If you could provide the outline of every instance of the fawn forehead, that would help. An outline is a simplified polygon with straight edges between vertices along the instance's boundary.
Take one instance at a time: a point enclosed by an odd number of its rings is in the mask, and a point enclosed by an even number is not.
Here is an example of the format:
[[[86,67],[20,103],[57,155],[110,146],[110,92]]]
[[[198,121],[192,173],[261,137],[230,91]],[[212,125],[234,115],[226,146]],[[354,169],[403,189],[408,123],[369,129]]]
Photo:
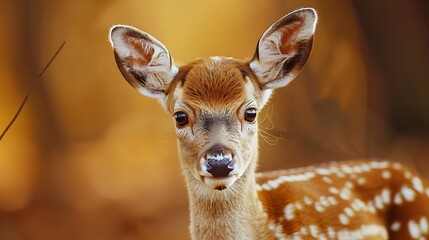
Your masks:
[[[235,109],[250,97],[246,91],[249,85],[253,86],[252,89],[259,90],[259,86],[253,81],[254,77],[247,63],[233,59],[218,57],[213,57],[208,59],[198,60],[193,62],[180,68],[179,73],[176,77],[176,81],[175,90],[180,89],[181,93],[180,100],[191,106],[200,108],[215,109],[219,108],[224,109]]]

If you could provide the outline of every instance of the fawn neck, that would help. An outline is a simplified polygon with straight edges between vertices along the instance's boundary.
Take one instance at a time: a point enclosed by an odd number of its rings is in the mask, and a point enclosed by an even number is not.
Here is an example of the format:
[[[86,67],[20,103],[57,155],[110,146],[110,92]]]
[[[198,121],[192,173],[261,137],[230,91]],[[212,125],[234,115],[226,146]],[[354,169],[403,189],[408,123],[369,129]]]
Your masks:
[[[193,177],[185,175],[189,197],[191,223],[190,227],[192,239],[266,239],[268,234],[264,232],[264,226],[267,220],[260,206],[257,195],[255,177],[255,166],[256,158],[252,165],[250,165],[241,178],[234,183],[234,185],[221,191],[209,188]]]

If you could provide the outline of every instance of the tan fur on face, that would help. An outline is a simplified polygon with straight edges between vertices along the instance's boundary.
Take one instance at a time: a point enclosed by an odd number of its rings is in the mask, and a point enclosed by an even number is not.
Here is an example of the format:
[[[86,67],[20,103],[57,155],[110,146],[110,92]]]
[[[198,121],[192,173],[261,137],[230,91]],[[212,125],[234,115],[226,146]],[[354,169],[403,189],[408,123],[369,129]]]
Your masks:
[[[171,113],[176,99],[172,95],[177,86],[183,89],[183,99],[186,104],[194,109],[209,109],[214,110],[219,109],[231,109],[238,108],[247,98],[245,89],[247,81],[251,81],[254,86],[256,92],[255,97],[257,101],[261,101],[260,97],[261,87],[256,80],[256,77],[250,69],[248,64],[234,59],[223,58],[219,58],[219,60],[205,59],[195,61],[180,68],[179,73],[173,81],[169,90],[169,95],[167,99],[167,108]]]
[[[204,180],[200,175],[202,170],[201,157],[210,147],[216,144],[227,146],[235,157],[235,174],[240,177],[254,157],[253,150],[257,148],[257,125],[244,121],[244,110],[249,106],[257,108],[261,107],[262,99],[261,90],[256,78],[250,71],[248,64],[237,60],[219,57],[195,61],[181,68],[169,89],[165,104],[170,113],[185,111],[189,118],[189,125],[182,128],[178,128],[176,132],[181,158],[182,167],[185,172],[195,178]]]

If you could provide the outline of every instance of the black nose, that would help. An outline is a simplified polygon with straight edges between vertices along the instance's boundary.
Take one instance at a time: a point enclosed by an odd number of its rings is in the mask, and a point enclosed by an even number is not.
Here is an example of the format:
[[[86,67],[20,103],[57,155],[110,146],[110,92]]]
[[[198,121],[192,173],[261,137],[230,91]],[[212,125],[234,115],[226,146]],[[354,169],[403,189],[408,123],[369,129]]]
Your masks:
[[[207,171],[215,177],[226,177],[233,170],[233,166],[231,166],[232,160],[232,155],[219,146],[215,146],[213,147],[208,150],[207,155],[206,161]]]

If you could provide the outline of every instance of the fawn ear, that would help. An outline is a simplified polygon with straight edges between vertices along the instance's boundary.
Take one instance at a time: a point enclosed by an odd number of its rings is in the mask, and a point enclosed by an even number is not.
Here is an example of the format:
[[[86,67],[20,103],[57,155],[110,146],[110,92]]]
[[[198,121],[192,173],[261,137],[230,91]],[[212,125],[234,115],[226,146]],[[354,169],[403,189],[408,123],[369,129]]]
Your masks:
[[[253,59],[250,63],[250,67],[258,77],[263,89],[273,89],[282,87],[286,85],[296,77],[308,59],[312,46],[314,32],[317,21],[317,15],[314,9],[308,8],[304,8],[293,12],[283,17],[275,23],[263,34],[258,43],[256,52]]]
[[[156,39],[150,35],[133,27],[121,25],[116,25],[111,28],[109,38],[113,48],[117,65],[125,79],[135,88],[144,95],[155,98],[162,98],[166,96],[169,85],[174,77],[178,72],[178,68],[174,63],[166,47]]]

